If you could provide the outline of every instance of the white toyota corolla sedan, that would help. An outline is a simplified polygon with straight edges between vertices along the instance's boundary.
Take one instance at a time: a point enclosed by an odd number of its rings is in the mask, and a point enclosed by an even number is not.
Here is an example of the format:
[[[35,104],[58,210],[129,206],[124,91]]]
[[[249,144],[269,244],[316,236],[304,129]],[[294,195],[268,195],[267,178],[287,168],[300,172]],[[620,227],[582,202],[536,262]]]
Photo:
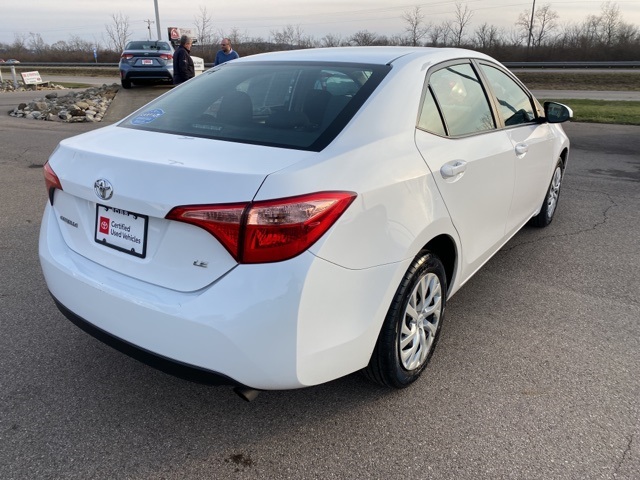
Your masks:
[[[60,310],[78,326],[116,348],[165,371],[199,381],[236,385],[245,391],[294,388],[319,384],[361,370],[372,380],[390,387],[403,388],[418,378],[432,356],[443,323],[446,301],[525,224],[546,227],[554,217],[570,143],[559,124],[573,115],[566,106],[548,101],[543,107],[512,73],[487,55],[460,49],[385,47],[356,47],[279,52],[242,58],[210,70],[167,93],[116,124],[62,141],[43,168],[49,197],[40,230],[40,259],[47,285]]]

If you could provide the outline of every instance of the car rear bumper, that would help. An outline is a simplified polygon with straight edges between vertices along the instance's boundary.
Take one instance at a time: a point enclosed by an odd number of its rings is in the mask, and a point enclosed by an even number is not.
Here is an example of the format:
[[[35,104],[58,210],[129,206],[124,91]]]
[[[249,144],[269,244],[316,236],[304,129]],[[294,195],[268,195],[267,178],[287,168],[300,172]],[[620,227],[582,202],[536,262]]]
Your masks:
[[[53,300],[58,308],[70,321],[90,335],[104,343],[121,352],[156,369],[183,379],[202,384],[243,386],[234,380],[219,373],[207,370],[173,360],[143,349],[110,334],[77,315],[67,308],[52,295]]]
[[[367,365],[395,288],[407,266],[402,263],[361,270],[348,270],[314,256],[308,252],[285,262],[257,265],[239,265],[207,287],[193,292],[179,292],[131,278],[97,264],[71,251],[64,242],[51,208],[47,206],[42,222],[40,238],[40,261],[49,290],[63,313],[78,326],[115,348],[171,374],[201,382],[238,384],[257,389],[270,390],[299,388],[329,381],[356,371]]]
[[[120,72],[122,80],[137,81],[135,80],[143,81],[145,80],[150,81],[154,80],[161,81],[173,81],[173,74],[165,69],[127,69],[125,70],[121,69]]]

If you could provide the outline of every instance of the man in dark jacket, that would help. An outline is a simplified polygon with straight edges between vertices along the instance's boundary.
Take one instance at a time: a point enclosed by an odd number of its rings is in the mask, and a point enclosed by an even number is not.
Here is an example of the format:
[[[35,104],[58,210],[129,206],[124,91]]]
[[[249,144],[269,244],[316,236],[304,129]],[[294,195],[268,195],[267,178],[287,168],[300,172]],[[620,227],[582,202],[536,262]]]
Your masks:
[[[180,40],[180,45],[173,55],[173,83],[177,85],[186,81],[195,76],[194,64],[190,55],[190,49],[192,45],[192,40],[188,35],[183,35]]]

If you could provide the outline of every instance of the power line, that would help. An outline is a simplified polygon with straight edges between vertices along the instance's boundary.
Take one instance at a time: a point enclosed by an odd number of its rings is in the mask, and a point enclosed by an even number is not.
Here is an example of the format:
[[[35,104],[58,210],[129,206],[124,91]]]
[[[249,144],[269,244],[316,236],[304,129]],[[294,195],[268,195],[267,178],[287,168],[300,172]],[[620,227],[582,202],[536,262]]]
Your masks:
[[[143,21],[147,23],[147,26],[149,34],[149,40],[151,40],[151,32],[150,30],[151,24],[155,24],[155,21],[153,21],[149,19]]]

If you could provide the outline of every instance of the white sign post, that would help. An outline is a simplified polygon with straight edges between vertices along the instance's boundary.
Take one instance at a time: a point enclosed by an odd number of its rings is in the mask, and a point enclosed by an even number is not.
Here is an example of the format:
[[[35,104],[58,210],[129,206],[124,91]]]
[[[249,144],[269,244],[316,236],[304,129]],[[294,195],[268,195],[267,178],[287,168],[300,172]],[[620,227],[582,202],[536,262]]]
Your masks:
[[[10,67],[13,79],[14,87],[17,91],[18,85],[16,74],[15,67],[12,63],[11,67]]]

